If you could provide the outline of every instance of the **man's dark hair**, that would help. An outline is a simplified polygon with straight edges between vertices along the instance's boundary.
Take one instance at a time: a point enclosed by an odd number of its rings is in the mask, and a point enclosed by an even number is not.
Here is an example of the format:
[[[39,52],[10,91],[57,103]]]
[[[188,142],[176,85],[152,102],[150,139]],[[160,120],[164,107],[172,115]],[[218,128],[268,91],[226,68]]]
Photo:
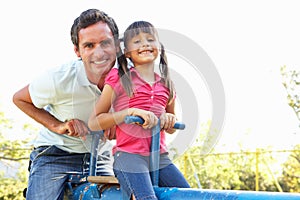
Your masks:
[[[106,23],[109,27],[114,37],[116,43],[118,41],[119,35],[119,31],[117,25],[114,20],[114,19],[110,17],[104,12],[97,9],[88,9],[80,14],[80,16],[75,19],[73,24],[71,28],[71,39],[73,44],[78,47],[79,43],[78,38],[78,33],[80,30],[89,26],[97,23],[101,21],[102,22]]]

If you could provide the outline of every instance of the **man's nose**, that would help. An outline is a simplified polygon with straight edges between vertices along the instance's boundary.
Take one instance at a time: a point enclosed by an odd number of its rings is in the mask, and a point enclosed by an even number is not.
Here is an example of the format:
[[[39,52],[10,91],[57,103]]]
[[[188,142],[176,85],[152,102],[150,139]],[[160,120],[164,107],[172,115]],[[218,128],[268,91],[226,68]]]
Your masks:
[[[99,54],[103,54],[104,50],[102,46],[101,45],[97,45],[95,48],[95,53]]]

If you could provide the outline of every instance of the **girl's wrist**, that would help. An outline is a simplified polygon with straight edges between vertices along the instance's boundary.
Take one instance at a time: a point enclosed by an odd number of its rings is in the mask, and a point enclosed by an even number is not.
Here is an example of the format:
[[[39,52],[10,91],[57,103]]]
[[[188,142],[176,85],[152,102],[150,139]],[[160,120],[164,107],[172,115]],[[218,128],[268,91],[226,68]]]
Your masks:
[[[135,111],[135,108],[128,108],[127,112],[129,116],[130,114],[130,116],[134,115]]]

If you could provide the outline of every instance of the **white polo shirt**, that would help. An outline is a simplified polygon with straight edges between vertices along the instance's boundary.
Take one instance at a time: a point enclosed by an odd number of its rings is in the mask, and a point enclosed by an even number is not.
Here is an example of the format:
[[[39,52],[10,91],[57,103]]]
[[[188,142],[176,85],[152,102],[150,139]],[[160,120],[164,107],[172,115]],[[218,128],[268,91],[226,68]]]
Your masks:
[[[87,78],[84,66],[81,60],[77,60],[63,65],[57,68],[48,71],[30,83],[29,88],[30,95],[35,106],[39,108],[43,108],[61,121],[64,121],[76,118],[88,123],[88,119],[101,92],[97,86],[89,82]],[[65,151],[77,153],[85,153],[90,152],[92,136],[87,134],[86,141],[76,137],[72,137],[65,134],[61,135],[53,132],[44,127],[43,126],[34,142],[34,147],[43,146],[54,145]],[[107,140],[106,144],[100,144],[101,148],[101,151],[112,147],[111,145]]]

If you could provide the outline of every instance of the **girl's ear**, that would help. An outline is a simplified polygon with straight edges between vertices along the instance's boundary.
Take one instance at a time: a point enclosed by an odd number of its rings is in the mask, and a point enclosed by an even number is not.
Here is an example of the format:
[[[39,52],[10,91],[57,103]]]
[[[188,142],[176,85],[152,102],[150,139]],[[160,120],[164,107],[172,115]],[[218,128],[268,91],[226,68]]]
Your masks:
[[[130,58],[130,51],[129,53],[125,47],[124,52],[124,54],[126,58]]]
[[[121,55],[122,54],[121,49],[119,46],[116,46],[116,52],[118,56],[120,52]]]
[[[162,49],[162,43],[159,43],[159,48],[158,49],[159,55],[161,55]]]

